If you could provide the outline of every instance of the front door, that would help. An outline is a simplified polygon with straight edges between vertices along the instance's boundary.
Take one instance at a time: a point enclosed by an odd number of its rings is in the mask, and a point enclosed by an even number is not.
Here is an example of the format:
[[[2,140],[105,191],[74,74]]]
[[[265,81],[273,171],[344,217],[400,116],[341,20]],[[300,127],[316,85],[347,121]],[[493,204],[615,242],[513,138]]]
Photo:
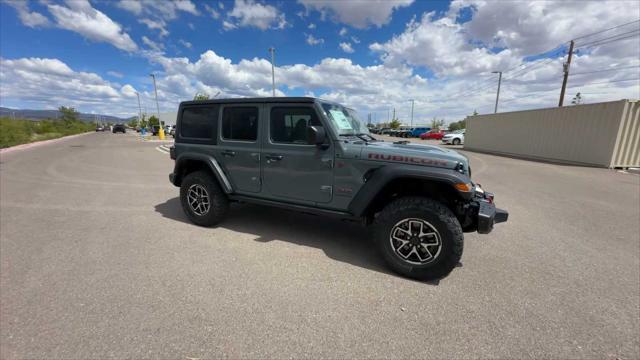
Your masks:
[[[261,191],[260,170],[260,128],[259,123],[262,104],[223,105],[219,131],[219,146],[217,150],[217,158],[222,160],[221,164],[229,175],[234,191],[240,193],[256,193]]]
[[[331,201],[333,188],[333,166],[334,146],[328,141],[328,147],[323,149],[316,146],[307,144],[307,126],[323,126],[321,120],[312,104],[267,104],[264,110],[267,121],[262,125],[263,132],[267,134],[262,150],[262,162],[264,186],[263,191],[265,196],[279,199],[286,198],[295,202],[308,203],[326,203]]]

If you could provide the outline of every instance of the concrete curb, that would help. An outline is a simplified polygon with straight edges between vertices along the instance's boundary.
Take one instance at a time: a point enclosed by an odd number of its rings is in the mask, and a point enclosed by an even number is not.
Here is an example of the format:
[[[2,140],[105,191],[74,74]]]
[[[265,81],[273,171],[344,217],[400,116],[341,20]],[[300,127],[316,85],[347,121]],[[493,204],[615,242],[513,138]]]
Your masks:
[[[4,154],[16,151],[21,150],[37,147],[44,145],[58,142],[78,137],[94,133],[93,131],[89,132],[79,134],[71,135],[58,138],[46,140],[23,144],[17,145],[11,147],[0,149],[0,154]]]

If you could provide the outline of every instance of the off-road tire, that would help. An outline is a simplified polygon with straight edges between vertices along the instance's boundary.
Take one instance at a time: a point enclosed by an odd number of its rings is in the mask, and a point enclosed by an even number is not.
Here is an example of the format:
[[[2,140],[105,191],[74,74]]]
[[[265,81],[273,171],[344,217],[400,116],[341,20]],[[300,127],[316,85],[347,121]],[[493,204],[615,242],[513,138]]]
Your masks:
[[[385,260],[392,270],[406,277],[422,280],[431,280],[440,279],[446,276],[459,264],[463,251],[463,241],[464,237],[460,223],[452,212],[440,202],[425,197],[402,197],[388,204],[376,217],[373,224],[373,236],[377,246]],[[439,253],[432,262],[420,265],[412,264],[400,258],[393,248],[390,239],[392,228],[401,221],[410,218],[425,220],[436,229],[440,236],[442,246]]]
[[[229,206],[229,201],[226,195],[222,190],[214,177],[210,173],[203,171],[195,171],[185,176],[181,183],[180,192],[180,197],[183,210],[191,222],[200,226],[210,227],[215,225],[222,221],[228,212]],[[187,194],[190,188],[196,184],[201,185],[206,191],[208,195],[210,204],[209,209],[205,214],[199,215],[189,206]]]
[[[452,140],[452,144],[455,145],[460,145],[461,141],[459,138],[455,138]]]

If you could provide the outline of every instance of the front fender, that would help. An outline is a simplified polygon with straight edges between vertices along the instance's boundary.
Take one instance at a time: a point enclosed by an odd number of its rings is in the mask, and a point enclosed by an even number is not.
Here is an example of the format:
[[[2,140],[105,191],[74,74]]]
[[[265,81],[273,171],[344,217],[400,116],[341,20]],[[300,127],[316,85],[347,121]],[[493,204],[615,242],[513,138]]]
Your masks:
[[[458,190],[454,184],[471,184],[472,182],[468,176],[452,169],[408,165],[404,164],[402,165],[386,165],[373,171],[355,196],[349,206],[349,212],[359,217],[364,215],[368,207],[384,187],[392,181],[396,179],[405,178],[439,182],[452,187],[460,196],[463,200],[470,200],[473,195],[472,191],[467,192]]]

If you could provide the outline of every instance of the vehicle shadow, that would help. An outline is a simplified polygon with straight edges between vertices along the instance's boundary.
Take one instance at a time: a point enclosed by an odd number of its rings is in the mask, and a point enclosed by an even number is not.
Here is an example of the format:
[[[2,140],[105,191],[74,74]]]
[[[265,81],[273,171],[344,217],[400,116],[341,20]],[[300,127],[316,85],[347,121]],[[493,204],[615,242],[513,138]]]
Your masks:
[[[257,243],[265,243],[277,240],[320,249],[331,259],[367,269],[395,276],[399,276],[389,270],[371,240],[366,227],[361,224],[332,218],[308,214],[272,207],[260,206],[248,204],[232,204],[227,218],[216,227],[242,233],[255,234]],[[176,197],[155,206],[155,210],[166,218],[191,224],[181,208],[180,199]],[[421,282],[432,285],[438,285],[438,281]]]

